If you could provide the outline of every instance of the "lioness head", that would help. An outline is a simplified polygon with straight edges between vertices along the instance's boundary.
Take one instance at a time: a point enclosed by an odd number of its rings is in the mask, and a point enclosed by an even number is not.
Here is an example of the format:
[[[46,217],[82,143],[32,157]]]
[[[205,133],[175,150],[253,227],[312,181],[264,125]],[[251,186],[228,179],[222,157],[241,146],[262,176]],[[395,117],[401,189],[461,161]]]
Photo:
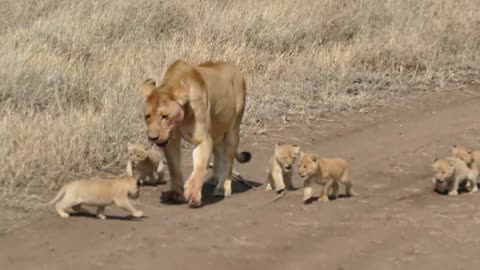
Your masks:
[[[319,167],[318,162],[319,157],[317,155],[305,153],[302,152],[300,156],[299,173],[300,177],[306,178],[316,173],[317,172]]]
[[[452,155],[460,159],[464,162],[469,166],[472,164],[473,160],[472,154],[473,150],[467,147],[453,145],[452,150]]]
[[[186,82],[182,80],[175,84],[164,84],[156,88],[155,80],[147,79],[141,86],[141,91],[145,99],[145,105],[144,116],[147,127],[147,134],[148,138],[152,143],[156,143],[159,147],[164,147],[172,136],[175,127],[178,122],[183,120],[184,116],[184,111],[183,107],[187,102],[187,97],[188,87]]]
[[[282,169],[286,171],[290,171],[292,168],[298,156],[300,149],[300,147],[296,145],[277,143],[275,146],[275,156]]]
[[[444,159],[439,159],[435,158],[432,166],[433,172],[433,177],[432,181],[437,184],[440,184],[446,182],[453,174],[455,170],[453,163],[451,161]]]
[[[137,164],[147,159],[148,157],[147,150],[144,145],[140,144],[134,144],[128,143],[128,151],[129,159],[131,160],[133,164]]]

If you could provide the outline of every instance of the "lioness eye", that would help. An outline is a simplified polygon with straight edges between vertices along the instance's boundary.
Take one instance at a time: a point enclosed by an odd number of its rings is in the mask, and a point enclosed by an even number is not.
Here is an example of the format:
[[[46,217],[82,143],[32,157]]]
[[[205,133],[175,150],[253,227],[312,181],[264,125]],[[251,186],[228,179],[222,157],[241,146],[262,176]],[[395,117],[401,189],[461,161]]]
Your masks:
[[[152,116],[150,114],[146,114],[145,117],[145,119],[148,119]]]
[[[167,119],[168,117],[168,115],[162,115],[162,119]]]

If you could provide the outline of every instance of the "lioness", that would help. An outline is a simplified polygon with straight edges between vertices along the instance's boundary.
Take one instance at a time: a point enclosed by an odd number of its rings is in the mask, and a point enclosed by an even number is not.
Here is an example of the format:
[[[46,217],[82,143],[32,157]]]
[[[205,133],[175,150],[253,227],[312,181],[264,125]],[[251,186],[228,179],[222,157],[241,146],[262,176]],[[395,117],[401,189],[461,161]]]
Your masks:
[[[472,172],[463,161],[458,158],[454,157],[450,157],[443,159],[439,159],[435,158],[432,166],[433,172],[433,176],[432,181],[435,186],[435,190],[442,192],[448,192],[448,196],[454,196],[458,195],[459,184],[465,181],[470,182],[471,188],[470,193],[477,192],[478,189],[475,178]]]
[[[47,204],[50,205],[56,203],[55,208],[58,215],[65,218],[70,216],[64,211],[71,206],[74,211],[79,212],[86,211],[82,209],[81,205],[97,206],[97,217],[101,219],[105,219],[104,211],[106,206],[114,204],[123,209],[129,212],[135,217],[141,217],[143,212],[135,209],[130,203],[128,198],[135,199],[139,197],[138,181],[133,177],[125,177],[127,178],[110,179],[76,180],[66,184],[60,189],[55,197]]]
[[[152,148],[148,149],[142,144],[136,144],[128,143],[128,147],[127,145],[129,159],[127,163],[127,172],[129,176],[133,176],[142,184],[146,183],[151,184],[165,184],[166,182],[164,179],[165,165],[166,161],[165,161],[163,153],[160,151]]]
[[[294,189],[292,183],[292,179],[293,165],[298,157],[300,151],[300,147],[296,145],[277,143],[276,142],[274,154],[269,161],[267,169],[267,181],[266,190],[271,190],[274,188],[278,193],[282,192],[286,188],[290,190]]]
[[[463,146],[461,146],[453,145],[452,150],[452,154],[453,156],[458,158],[465,162],[472,172],[476,180],[478,178],[480,171],[480,151],[474,151],[470,148]]]
[[[214,63],[208,62],[195,66],[179,60],[168,68],[158,87],[153,79],[145,80],[140,88],[145,98],[145,119],[148,139],[159,146],[165,148],[165,153],[171,177],[171,190],[163,194],[165,199],[180,202],[187,201],[191,207],[201,206],[201,190],[206,176],[209,159],[213,151],[214,161],[214,177],[219,180],[213,194],[227,197],[231,196],[231,191],[232,168],[234,159],[242,163],[249,161],[252,155],[248,152],[237,153],[239,141],[240,126],[245,107],[246,89],[245,79],[239,69],[229,63],[223,62]],[[183,186],[181,169],[180,144],[182,138],[195,145],[193,152],[193,171]]]
[[[304,195],[303,199],[306,203],[312,196],[312,183],[313,181],[324,186],[319,201],[329,201],[329,193],[332,188],[333,197],[336,198],[339,190],[339,182],[346,186],[346,193],[349,197],[357,195],[353,192],[352,183],[349,177],[349,173],[348,164],[346,160],[339,158],[321,158],[316,155],[301,152],[299,168],[299,174],[304,180]]]

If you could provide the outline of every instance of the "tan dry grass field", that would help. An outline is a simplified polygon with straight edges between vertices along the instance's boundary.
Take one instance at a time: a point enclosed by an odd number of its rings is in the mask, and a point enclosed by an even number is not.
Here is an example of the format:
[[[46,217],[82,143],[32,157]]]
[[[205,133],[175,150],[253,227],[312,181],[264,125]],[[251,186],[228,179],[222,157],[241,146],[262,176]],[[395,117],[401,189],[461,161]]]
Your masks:
[[[140,82],[149,77],[160,79],[166,67],[179,57],[195,64],[209,59],[233,61],[242,69],[248,79],[248,105],[244,121],[244,133],[292,121],[310,119],[340,111],[358,110],[377,104],[384,104],[401,95],[413,95],[420,91],[440,91],[453,84],[469,84],[480,78],[480,0],[339,1],[335,0],[310,1],[265,0],[225,1],[217,0],[119,1],[2,0],[0,11],[0,184],[5,199],[12,194],[27,193],[34,186],[55,187],[64,180],[81,175],[90,175],[107,170],[122,170],[125,162],[127,141],[144,141],[144,124],[142,118],[142,97],[137,93]]]

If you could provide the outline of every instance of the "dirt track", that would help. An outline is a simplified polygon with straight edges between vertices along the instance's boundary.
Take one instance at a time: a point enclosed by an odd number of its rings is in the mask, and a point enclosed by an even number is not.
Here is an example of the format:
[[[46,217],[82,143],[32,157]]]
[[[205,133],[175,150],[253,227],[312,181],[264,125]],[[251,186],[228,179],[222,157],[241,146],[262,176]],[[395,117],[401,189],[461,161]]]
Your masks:
[[[477,233],[480,226],[480,194],[463,194],[457,197],[440,196],[431,191],[430,165],[434,156],[448,156],[452,144],[468,144],[480,149],[480,92],[470,91],[449,95],[445,94],[400,102],[367,114],[353,113],[309,124],[313,127],[302,126],[256,136],[255,141],[242,144],[242,149],[251,150],[255,158],[248,165],[238,165],[237,169],[247,178],[260,183],[264,182],[264,166],[272,151],[273,143],[281,138],[285,141],[305,140],[301,144],[304,150],[313,151],[326,156],[340,156],[350,160],[357,197],[340,199],[327,203],[315,202],[309,205],[302,205],[301,190],[294,191],[275,203],[267,204],[275,194],[261,190],[246,190],[240,185],[236,186],[236,193],[229,199],[205,198],[204,208],[190,209],[185,205],[166,205],[158,203],[159,194],[167,185],[157,188],[145,187],[140,202],[153,206],[136,206],[149,216],[139,221],[112,219],[103,221],[83,216],[61,219],[50,208],[43,210],[25,225],[0,234],[0,269],[207,269],[421,269],[476,269],[480,264],[480,238]],[[125,212],[111,207],[106,214],[123,216]],[[298,176],[294,184],[300,186]]]

